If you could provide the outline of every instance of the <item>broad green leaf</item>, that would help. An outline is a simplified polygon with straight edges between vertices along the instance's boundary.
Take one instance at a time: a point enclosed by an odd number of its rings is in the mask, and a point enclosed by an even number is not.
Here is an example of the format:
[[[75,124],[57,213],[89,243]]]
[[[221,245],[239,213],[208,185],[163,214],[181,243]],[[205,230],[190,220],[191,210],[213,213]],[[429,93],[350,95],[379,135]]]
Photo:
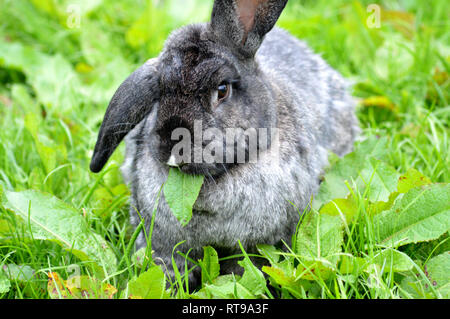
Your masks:
[[[262,244],[258,244],[257,247],[258,250],[260,254],[270,261],[270,262],[272,265],[277,264],[280,258],[280,254],[279,250],[275,247],[271,245]]]
[[[34,279],[35,272],[34,269],[27,265],[21,265],[10,264],[2,266],[3,270],[8,278],[12,281],[23,282],[25,283],[30,281]]]
[[[253,264],[248,256],[247,256],[242,260],[237,263],[244,268],[244,273],[242,277],[238,282],[255,296],[263,294],[266,288],[267,283],[262,272],[256,267]]]
[[[378,243],[385,245],[404,245],[410,243],[414,243],[436,239],[446,232],[450,230],[450,185],[438,184],[419,188],[413,188],[407,193],[398,197],[392,208],[374,217],[374,228]]]
[[[113,187],[99,187],[94,191],[93,196],[95,198],[96,202],[95,208],[92,211],[96,216],[104,220],[110,217],[114,213],[112,212],[119,210],[123,206],[127,204],[128,200],[129,190],[125,184],[120,184]]]
[[[363,271],[365,266],[367,265],[367,261],[363,258],[359,257],[355,257],[350,255],[343,255],[340,261],[339,272],[344,275],[348,274],[352,274],[357,275]]]
[[[343,223],[340,217],[324,214],[320,214],[314,211],[312,211],[306,215],[299,228],[297,238],[296,253],[307,261],[324,259],[329,261],[332,265],[336,266],[343,242]]]
[[[59,113],[68,111],[80,102],[84,96],[82,90],[83,86],[72,66],[62,55],[58,54],[54,56],[50,56],[42,53],[31,47],[25,46],[20,43],[9,43],[0,41],[0,64],[7,67],[20,70],[26,74],[27,80],[31,85],[37,95],[38,100],[46,106],[48,110],[55,111]]]
[[[432,285],[439,291],[443,298],[450,299],[450,250],[440,255],[434,257],[428,261],[424,268],[425,273],[429,278]]]
[[[180,222],[182,226],[186,226],[192,218],[192,209],[199,194],[204,180],[204,176],[197,176],[185,174],[178,169],[170,169],[169,175],[164,187],[164,195],[167,203],[173,213]]]
[[[67,155],[67,151],[65,146],[61,144],[56,144],[54,141],[47,139],[43,141],[42,136],[38,135],[40,121],[37,115],[33,113],[28,113],[25,117],[25,126],[30,133],[33,137],[36,149],[40,157],[45,169],[46,175],[56,168],[58,164],[66,162]]]
[[[372,202],[376,202],[380,201],[387,202],[391,193],[393,193],[397,188],[398,180],[400,176],[394,169],[385,163],[373,157],[369,157],[365,162],[365,167],[361,171],[357,183],[359,189],[364,189],[364,187],[369,187],[368,196],[367,198]]]
[[[165,274],[159,266],[151,266],[147,271],[143,273],[138,277],[131,280],[128,284],[128,295],[135,297],[140,297],[144,299],[162,299],[167,297],[166,290],[166,281]]]
[[[66,250],[72,253],[83,261],[91,263],[100,272],[103,266],[108,273],[114,271],[117,265],[115,256],[105,240],[99,235],[94,233],[80,213],[72,207],[53,196],[32,190],[20,192],[6,192],[7,201],[5,207],[21,218],[25,222],[30,224],[26,227],[31,229],[33,238],[37,240],[47,240],[55,242],[61,246]]]
[[[70,292],[65,285],[64,280],[60,278],[59,274],[55,272],[48,273],[47,291],[51,299],[65,299],[72,298]]]
[[[149,256],[147,256],[147,247],[144,247],[135,252],[132,256],[131,259],[138,267],[142,268],[145,263],[149,261],[150,261]]]
[[[270,267],[266,266],[262,266],[262,271],[269,275],[278,285],[285,287],[289,287],[294,286],[296,282],[296,277],[292,274],[294,274],[294,269],[292,269],[292,272],[287,272],[283,269],[279,267],[275,266]]]
[[[423,268],[424,275],[415,272],[411,275],[404,278],[401,283],[402,292],[410,298],[433,298],[440,297],[446,299],[450,299],[450,276],[449,272],[450,266],[450,252],[448,251],[444,253],[436,256],[429,260]]]
[[[298,273],[298,268],[296,269],[293,264],[293,260],[286,259],[282,262],[276,264],[271,267],[263,266],[262,271],[269,275],[272,285],[275,283],[288,291],[295,296],[300,296],[302,291],[308,290],[310,286],[310,282],[306,280],[301,280],[305,278],[298,278],[301,273]]]
[[[10,290],[11,286],[11,285],[10,281],[6,275],[3,271],[4,270],[0,269],[0,294],[6,293]]]
[[[112,299],[114,295],[118,292],[116,288],[109,284],[101,282],[100,280],[86,276],[73,276],[64,281],[58,274],[54,272],[48,274],[47,291],[51,299]]]
[[[326,204],[320,209],[320,213],[329,215],[334,216],[339,216],[342,214],[345,218],[347,224],[350,224],[353,220],[358,210],[358,206],[352,195],[350,195],[344,199],[336,199]]]
[[[374,216],[378,214],[391,208],[396,200],[400,193],[396,192],[394,192],[390,194],[388,201],[382,201],[372,202],[368,202],[368,209],[367,211],[369,215]]]
[[[409,169],[406,173],[400,176],[398,181],[397,190],[396,192],[392,192],[389,196],[389,201],[382,201],[370,203],[368,208],[369,214],[373,216],[383,211],[390,209],[399,195],[406,193],[410,190],[416,187],[425,186],[431,184],[431,180],[416,170],[414,169]]]
[[[257,297],[253,294],[245,287],[239,282],[239,278],[232,275],[226,275],[217,277],[212,284],[208,284],[199,292],[198,296],[205,298],[234,299],[254,299]]]
[[[367,264],[375,264],[385,269],[385,271],[389,270],[393,272],[405,272],[410,270],[414,268],[414,263],[409,256],[404,253],[397,250],[388,248],[376,254],[373,258],[368,257],[364,258]]]
[[[216,251],[213,247],[209,246],[205,247],[203,247],[204,253],[203,260],[201,261],[202,267],[202,283],[211,282],[219,276],[220,272],[220,267],[218,255]]]
[[[424,186],[428,185],[432,183],[430,179],[421,173],[416,170],[411,168],[404,175],[400,176],[397,191],[400,193],[406,193],[412,189],[416,187]]]
[[[319,210],[322,205],[339,198],[346,198],[350,193],[345,183],[357,179],[361,170],[365,168],[367,164],[367,158],[371,157],[380,158],[387,152],[386,143],[387,145],[387,138],[382,138],[370,137],[365,141],[356,145],[355,147],[355,151],[347,155],[336,163],[333,167],[331,167],[325,175],[324,180],[317,195],[314,199],[313,204],[314,209]]]
[[[71,294],[72,298],[79,299],[112,299],[114,295],[118,292],[115,287],[107,283],[103,283],[97,279],[86,276],[73,276],[64,281],[64,283],[67,289]]]
[[[335,273],[336,269],[336,265],[325,259],[317,258],[313,260],[302,260],[300,264],[297,266],[296,273],[299,278],[306,280],[313,281],[322,280],[326,280],[330,278]]]
[[[400,176],[394,169],[383,162],[373,157],[368,157],[365,161],[365,166],[359,173],[359,175],[355,182],[358,190],[362,192],[367,189],[367,194],[366,198],[369,205],[369,213],[374,214],[378,213],[391,207],[394,200],[398,194],[396,191]],[[352,222],[354,217],[358,210],[358,204],[350,193],[346,198],[337,198],[322,206],[319,212],[331,215],[338,216],[342,214],[346,219],[347,223]]]

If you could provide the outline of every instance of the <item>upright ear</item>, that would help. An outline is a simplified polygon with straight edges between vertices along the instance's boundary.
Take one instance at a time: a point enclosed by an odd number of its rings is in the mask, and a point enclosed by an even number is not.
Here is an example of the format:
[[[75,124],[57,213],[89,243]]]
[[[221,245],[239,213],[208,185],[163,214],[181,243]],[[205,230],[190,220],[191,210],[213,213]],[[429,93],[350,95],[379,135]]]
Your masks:
[[[92,172],[97,173],[101,171],[112,154],[119,144],[128,133],[147,116],[159,99],[159,88],[158,84],[159,78],[158,72],[156,68],[157,63],[157,59],[151,59],[145,64],[133,73],[119,88],[113,97],[109,105],[101,127],[90,166]]]
[[[288,1],[289,0],[215,0],[211,20],[211,27],[216,36],[222,41],[238,50],[242,54],[246,57],[253,57],[259,48],[266,34],[273,28],[280,16]]]

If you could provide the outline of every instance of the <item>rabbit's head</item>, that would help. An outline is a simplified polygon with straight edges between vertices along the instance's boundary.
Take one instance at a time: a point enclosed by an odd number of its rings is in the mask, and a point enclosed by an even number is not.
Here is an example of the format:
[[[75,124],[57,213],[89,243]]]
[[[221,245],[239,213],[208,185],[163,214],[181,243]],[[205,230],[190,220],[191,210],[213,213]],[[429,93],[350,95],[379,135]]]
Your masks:
[[[249,140],[256,137],[256,149],[269,147],[271,128],[276,127],[276,95],[259,70],[254,57],[265,36],[274,26],[288,0],[215,0],[210,23],[187,26],[176,31],[169,37],[159,57],[150,60],[130,76],[120,87],[112,99],[101,127],[91,164],[91,171],[99,173],[124,136],[152,112],[156,111],[156,120],[150,132],[144,132],[154,157],[163,164],[180,167],[185,173],[218,175],[241,162],[239,145],[244,145],[244,162],[250,160],[252,148]]]

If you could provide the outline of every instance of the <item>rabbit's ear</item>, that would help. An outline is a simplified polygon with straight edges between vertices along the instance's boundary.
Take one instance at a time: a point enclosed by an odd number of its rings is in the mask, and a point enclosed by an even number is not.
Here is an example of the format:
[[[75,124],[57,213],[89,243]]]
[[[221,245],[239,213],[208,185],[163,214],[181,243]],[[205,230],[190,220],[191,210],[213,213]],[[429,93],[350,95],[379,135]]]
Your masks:
[[[211,27],[213,31],[220,40],[235,48],[246,57],[253,57],[256,53],[262,42],[265,35],[272,29],[279,18],[288,1],[289,0],[215,0],[211,20]]]
[[[159,75],[156,68],[157,60],[153,58],[133,73],[119,88],[113,97],[109,105],[101,127],[90,166],[92,172],[97,173],[101,171],[112,154],[119,144],[128,133],[147,116],[159,99]]]

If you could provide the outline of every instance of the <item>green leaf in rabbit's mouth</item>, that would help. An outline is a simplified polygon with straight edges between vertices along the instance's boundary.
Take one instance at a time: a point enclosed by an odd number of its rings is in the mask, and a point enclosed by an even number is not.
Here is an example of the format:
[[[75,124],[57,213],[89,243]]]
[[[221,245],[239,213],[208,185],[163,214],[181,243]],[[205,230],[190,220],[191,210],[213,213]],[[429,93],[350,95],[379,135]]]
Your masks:
[[[166,202],[175,216],[184,228],[191,220],[193,207],[199,195],[205,177],[201,175],[192,175],[183,173],[177,168],[171,168],[166,182],[164,186],[164,195]]]

